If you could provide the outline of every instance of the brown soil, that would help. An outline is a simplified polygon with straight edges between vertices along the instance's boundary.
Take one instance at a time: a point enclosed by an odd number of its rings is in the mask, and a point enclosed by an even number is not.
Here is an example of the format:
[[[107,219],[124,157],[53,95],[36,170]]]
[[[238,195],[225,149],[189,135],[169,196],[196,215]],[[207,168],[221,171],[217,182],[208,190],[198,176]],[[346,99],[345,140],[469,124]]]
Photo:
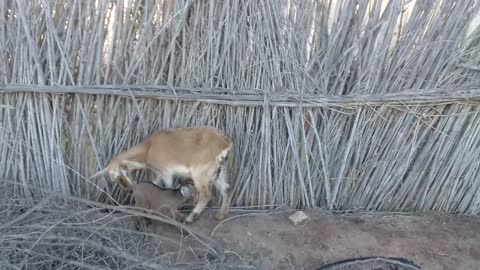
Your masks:
[[[217,228],[213,238],[229,251],[225,260],[230,260],[232,265],[250,265],[252,269],[315,269],[325,264],[354,257],[384,256],[391,257],[400,257],[412,261],[424,269],[463,269],[480,269],[480,219],[466,216],[450,216],[428,215],[416,216],[396,215],[360,214],[334,215],[317,210],[306,210],[310,218],[305,224],[294,226],[287,218],[294,210],[270,214],[239,214],[231,213],[229,219]],[[215,211],[205,211],[192,227],[206,235],[210,235],[218,223],[214,217]],[[156,223],[154,229],[159,234],[166,234],[165,225]]]

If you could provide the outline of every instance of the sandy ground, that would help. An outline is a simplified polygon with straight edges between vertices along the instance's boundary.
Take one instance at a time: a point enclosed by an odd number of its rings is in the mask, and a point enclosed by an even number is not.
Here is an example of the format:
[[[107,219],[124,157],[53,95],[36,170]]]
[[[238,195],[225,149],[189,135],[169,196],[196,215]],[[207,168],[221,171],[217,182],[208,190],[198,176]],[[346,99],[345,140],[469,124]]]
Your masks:
[[[287,218],[294,210],[285,211],[272,214],[239,214],[231,213],[228,220],[220,225],[214,217],[215,211],[207,211],[202,214],[201,218],[192,225],[194,229],[209,236],[216,227],[213,238],[230,251],[225,259],[231,261],[232,265],[239,264],[248,265],[253,269],[315,269],[325,264],[354,257],[374,256],[400,257],[414,262],[423,269],[463,269],[480,269],[480,218],[462,216],[414,215],[349,214],[341,215],[333,215],[320,210],[306,210],[310,218],[305,224],[294,226]],[[159,234],[167,234],[163,224],[153,223],[150,227]],[[168,232],[171,238],[172,233]]]

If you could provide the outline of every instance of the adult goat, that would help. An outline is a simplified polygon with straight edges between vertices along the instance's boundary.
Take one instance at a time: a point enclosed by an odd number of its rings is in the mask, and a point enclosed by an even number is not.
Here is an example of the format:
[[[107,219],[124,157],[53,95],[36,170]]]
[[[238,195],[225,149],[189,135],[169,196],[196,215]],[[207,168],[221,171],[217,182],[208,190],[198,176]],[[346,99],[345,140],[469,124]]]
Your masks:
[[[105,168],[95,173],[92,177],[96,177],[108,173],[112,181],[119,183],[126,191],[133,183],[128,174],[131,170],[144,169],[150,169],[159,175],[164,182],[165,187],[174,189],[174,178],[191,178],[198,193],[198,200],[194,208],[185,219],[185,223],[191,223],[198,218],[211,198],[211,192],[210,188],[212,184],[221,192],[222,202],[219,212],[216,216],[218,220],[222,220],[229,214],[230,194],[226,168],[226,161],[233,147],[233,143],[231,139],[214,127],[188,127],[162,130],[152,134],[142,142],[122,152],[111,160]]]

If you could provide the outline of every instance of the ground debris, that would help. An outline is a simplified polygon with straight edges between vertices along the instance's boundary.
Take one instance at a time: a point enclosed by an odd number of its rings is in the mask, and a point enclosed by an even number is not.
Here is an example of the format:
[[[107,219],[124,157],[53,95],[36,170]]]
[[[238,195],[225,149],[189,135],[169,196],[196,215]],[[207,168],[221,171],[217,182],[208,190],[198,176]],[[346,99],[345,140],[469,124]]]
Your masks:
[[[299,225],[300,224],[308,219],[308,216],[302,211],[298,211],[288,217],[291,222],[295,225]]]

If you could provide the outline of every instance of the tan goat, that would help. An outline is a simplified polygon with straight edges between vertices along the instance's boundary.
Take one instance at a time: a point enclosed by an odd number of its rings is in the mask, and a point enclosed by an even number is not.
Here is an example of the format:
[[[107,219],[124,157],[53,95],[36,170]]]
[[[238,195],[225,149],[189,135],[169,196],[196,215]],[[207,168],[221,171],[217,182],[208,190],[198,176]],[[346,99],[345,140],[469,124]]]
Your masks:
[[[193,182],[186,184],[182,184],[179,190],[164,190],[150,182],[139,182],[141,183],[134,184],[129,187],[135,200],[135,206],[148,210],[152,210],[177,220],[179,216],[178,208],[184,204],[190,197],[193,186]],[[137,217],[136,222],[136,228],[145,218],[143,217]]]
[[[230,196],[225,163],[233,147],[233,143],[231,139],[213,127],[191,127],[187,128],[165,129],[151,135],[142,142],[123,152],[111,160],[107,167],[95,173],[92,177],[96,177],[108,173],[113,182],[117,182],[126,190],[133,184],[127,173],[136,169],[152,169],[163,181],[166,188],[175,188],[173,178],[178,177],[193,180],[194,186],[198,193],[198,200],[194,208],[184,221],[187,223],[191,223],[198,218],[211,198],[210,188],[212,184],[220,191],[222,198],[222,203],[216,219],[223,220],[229,211]]]

